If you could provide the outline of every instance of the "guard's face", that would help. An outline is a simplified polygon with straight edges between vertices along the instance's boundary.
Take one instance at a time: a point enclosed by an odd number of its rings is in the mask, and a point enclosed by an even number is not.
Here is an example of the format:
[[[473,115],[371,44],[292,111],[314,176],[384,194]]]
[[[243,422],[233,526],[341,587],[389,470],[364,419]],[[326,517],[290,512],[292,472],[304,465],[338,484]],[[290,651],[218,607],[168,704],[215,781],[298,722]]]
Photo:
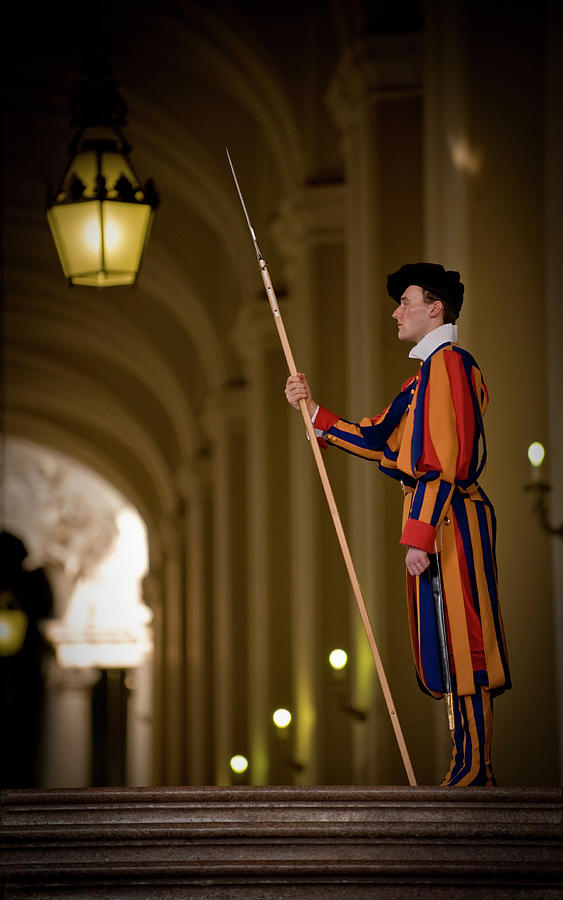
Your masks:
[[[440,315],[442,305],[439,301],[432,303],[425,303],[422,287],[415,285],[410,285],[403,294],[400,303],[392,314],[398,325],[398,336],[399,340],[417,343],[431,330],[441,324]]]

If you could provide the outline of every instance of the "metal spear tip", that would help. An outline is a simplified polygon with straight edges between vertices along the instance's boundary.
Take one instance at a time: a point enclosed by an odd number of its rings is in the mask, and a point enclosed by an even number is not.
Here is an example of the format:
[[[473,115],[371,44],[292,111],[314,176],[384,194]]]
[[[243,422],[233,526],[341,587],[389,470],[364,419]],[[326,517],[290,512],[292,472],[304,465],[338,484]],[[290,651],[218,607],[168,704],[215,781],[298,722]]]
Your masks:
[[[255,233],[250,220],[238,181],[228,148],[225,147],[226,152],[230,167],[237,191],[243,210],[254,246],[257,258],[259,262],[263,259],[260,249],[258,245]]]

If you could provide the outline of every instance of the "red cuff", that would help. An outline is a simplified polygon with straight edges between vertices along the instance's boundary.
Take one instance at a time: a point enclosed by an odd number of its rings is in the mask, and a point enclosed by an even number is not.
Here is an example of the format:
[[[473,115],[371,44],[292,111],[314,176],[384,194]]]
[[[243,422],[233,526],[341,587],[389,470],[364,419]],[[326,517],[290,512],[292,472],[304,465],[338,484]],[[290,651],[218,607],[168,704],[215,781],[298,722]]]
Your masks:
[[[314,423],[314,428],[323,431],[327,431],[340,417],[336,414],[321,406],[320,405]]]
[[[429,553],[434,552],[436,533],[435,527],[427,523],[414,519],[409,518],[404,527],[400,542],[403,545],[414,547],[424,550]]]

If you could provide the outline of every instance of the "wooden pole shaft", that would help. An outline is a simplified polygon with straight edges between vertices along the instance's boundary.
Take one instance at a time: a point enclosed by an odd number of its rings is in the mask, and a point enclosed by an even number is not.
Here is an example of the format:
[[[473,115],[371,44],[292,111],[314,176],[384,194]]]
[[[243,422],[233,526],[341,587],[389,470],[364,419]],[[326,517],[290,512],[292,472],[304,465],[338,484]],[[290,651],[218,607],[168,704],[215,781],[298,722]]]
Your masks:
[[[324,462],[308,409],[306,401],[301,399],[299,405],[331,514],[354,594],[374,661],[395,735],[410,786],[416,786],[416,779],[392,697],[359,583]],[[269,274],[265,261],[260,256],[259,263],[261,274],[289,370],[291,375],[297,374],[297,370]]]

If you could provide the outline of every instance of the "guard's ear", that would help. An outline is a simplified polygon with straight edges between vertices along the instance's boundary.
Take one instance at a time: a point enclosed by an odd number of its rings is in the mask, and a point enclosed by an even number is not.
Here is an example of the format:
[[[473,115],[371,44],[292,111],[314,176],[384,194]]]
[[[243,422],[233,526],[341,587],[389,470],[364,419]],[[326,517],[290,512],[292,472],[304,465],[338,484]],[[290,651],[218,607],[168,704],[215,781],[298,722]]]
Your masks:
[[[433,318],[443,313],[444,305],[441,300],[434,300],[430,307],[429,316]]]

